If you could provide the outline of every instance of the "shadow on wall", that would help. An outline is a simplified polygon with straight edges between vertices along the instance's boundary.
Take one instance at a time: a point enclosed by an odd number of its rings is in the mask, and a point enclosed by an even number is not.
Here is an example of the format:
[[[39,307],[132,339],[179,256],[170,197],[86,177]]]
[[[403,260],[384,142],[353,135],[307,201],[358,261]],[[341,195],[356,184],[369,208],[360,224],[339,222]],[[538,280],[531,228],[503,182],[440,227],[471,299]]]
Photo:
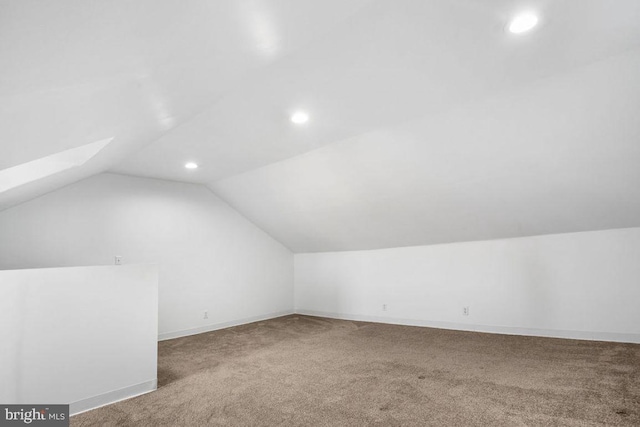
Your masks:
[[[521,279],[523,287],[526,303],[523,302],[521,325],[543,325],[544,328],[553,328],[553,321],[556,317],[555,308],[548,287],[551,282],[551,273],[546,266],[541,257],[540,251],[534,240],[526,257],[520,258],[520,262],[517,268],[523,272]]]

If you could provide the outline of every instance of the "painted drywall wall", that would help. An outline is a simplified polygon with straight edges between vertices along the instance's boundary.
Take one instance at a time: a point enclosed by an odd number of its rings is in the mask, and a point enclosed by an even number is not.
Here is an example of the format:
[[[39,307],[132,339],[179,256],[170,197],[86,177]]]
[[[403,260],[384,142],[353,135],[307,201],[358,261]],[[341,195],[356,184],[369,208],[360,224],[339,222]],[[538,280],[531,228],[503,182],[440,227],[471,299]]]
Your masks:
[[[291,312],[293,307],[293,257],[289,250],[243,217],[202,185],[189,184],[106,173],[98,175],[4,211],[0,212],[0,269],[9,269],[113,264],[115,255],[122,256],[122,263],[157,263],[159,267],[159,330],[161,338],[180,336]]]
[[[512,239],[365,251],[295,254],[295,299],[297,312],[343,318],[481,331],[634,342],[640,342],[640,228],[552,235]],[[469,307],[469,316],[463,315],[463,307]]]
[[[157,265],[135,265],[14,270],[0,271],[0,401],[7,404],[30,404],[35,403],[70,404],[71,414],[155,389],[157,384],[157,350],[158,274]]]

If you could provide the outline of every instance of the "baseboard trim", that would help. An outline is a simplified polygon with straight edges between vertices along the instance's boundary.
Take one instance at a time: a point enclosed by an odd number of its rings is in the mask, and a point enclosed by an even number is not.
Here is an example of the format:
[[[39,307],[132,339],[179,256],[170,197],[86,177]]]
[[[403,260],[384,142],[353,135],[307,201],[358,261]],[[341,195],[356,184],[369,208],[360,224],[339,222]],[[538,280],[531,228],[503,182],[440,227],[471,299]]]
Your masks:
[[[104,406],[108,405],[154,391],[157,389],[157,379],[156,379],[119,389],[70,403],[70,414],[71,416],[75,415]]]
[[[330,318],[336,319],[402,325],[428,327],[442,329],[511,335],[531,336],[582,340],[630,343],[640,344],[640,334],[628,333],[602,332],[542,329],[501,326],[468,324],[397,318],[339,313],[300,309],[295,309],[296,314]]]
[[[150,381],[134,385],[70,403],[70,415],[76,415],[94,409],[138,396],[153,391],[157,390],[157,378]],[[276,318],[289,315],[294,314],[294,310],[285,310],[256,316],[208,325],[201,327],[159,334],[158,341],[161,341],[193,335],[212,331]]]
[[[158,341],[162,341],[172,339],[209,332],[222,329],[271,319],[288,315],[294,314],[294,310],[285,310],[261,315],[244,318],[230,321],[217,323],[195,328],[163,333],[159,334]]]

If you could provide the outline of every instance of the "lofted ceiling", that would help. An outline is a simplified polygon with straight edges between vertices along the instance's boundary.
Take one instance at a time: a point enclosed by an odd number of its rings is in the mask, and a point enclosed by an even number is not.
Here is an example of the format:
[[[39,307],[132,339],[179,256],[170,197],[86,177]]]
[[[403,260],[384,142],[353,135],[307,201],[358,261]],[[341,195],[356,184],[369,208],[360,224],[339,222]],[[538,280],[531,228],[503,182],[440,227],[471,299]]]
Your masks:
[[[59,0],[48,2],[33,0],[0,0],[0,170],[103,139],[113,138],[112,142],[96,157],[81,167],[0,194],[0,209],[4,208],[97,173],[114,168],[163,136],[178,130],[229,94],[258,77],[272,64],[328,32],[366,4],[364,0],[215,0]],[[179,141],[184,148],[180,158],[172,158],[182,170],[182,158],[197,155],[188,147],[189,141]],[[157,162],[155,176],[165,179],[171,166]],[[198,177],[183,174],[172,178],[184,181],[203,182]],[[173,155],[167,151],[160,158]]]
[[[205,184],[255,223],[296,252],[377,248],[623,227],[640,226],[640,58],[640,3],[636,0],[556,0],[550,1],[478,0],[316,0],[58,1],[2,0],[0,6],[0,171],[109,138],[109,144],[84,164],[0,193],[0,210],[102,171]],[[527,9],[538,13],[541,23],[530,33],[515,35],[504,30],[511,17]],[[288,118],[297,110],[308,111],[310,122],[296,126]],[[197,162],[198,169],[184,169],[185,162]]]

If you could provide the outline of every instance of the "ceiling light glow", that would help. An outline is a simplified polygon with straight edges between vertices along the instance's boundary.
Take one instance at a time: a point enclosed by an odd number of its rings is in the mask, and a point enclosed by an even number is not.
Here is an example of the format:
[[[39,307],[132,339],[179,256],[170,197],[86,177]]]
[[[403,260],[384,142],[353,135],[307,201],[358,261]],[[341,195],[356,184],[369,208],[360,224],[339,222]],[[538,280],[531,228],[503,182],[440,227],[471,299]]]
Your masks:
[[[189,162],[185,164],[185,168],[190,169],[194,169],[198,168],[198,164],[197,164],[193,162]]]
[[[508,29],[511,33],[518,34],[526,32],[530,30],[536,26],[538,22],[538,18],[534,13],[529,12],[518,15],[509,23]]]
[[[301,124],[306,123],[309,119],[309,117],[307,113],[300,111],[295,113],[291,116],[291,121],[296,124]]]

